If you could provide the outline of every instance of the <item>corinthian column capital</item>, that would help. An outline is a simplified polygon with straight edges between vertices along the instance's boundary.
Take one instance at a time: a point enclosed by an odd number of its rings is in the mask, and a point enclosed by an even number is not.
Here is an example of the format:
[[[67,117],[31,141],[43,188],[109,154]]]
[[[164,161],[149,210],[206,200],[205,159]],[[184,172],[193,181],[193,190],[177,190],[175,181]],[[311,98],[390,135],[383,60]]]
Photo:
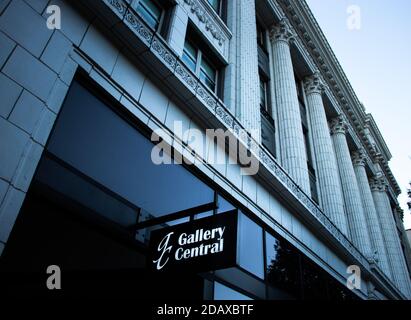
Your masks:
[[[320,73],[317,70],[313,75],[307,76],[304,80],[304,87],[305,91],[307,94],[316,93],[321,94],[325,89],[325,84],[322,78]]]
[[[331,135],[337,134],[339,133],[346,134],[348,127],[348,125],[346,121],[342,115],[340,115],[338,116],[332,120],[330,125]]]
[[[366,157],[365,150],[361,148],[361,149],[352,153],[352,161],[354,166],[365,166],[366,164]]]
[[[385,192],[386,190],[387,185],[383,178],[377,177],[375,177],[370,180],[370,187],[372,191],[381,192]]]
[[[295,32],[294,32],[292,27],[289,23],[284,17],[278,24],[273,26],[269,32],[270,36],[270,40],[273,42],[278,41],[284,41],[288,43],[295,38]]]

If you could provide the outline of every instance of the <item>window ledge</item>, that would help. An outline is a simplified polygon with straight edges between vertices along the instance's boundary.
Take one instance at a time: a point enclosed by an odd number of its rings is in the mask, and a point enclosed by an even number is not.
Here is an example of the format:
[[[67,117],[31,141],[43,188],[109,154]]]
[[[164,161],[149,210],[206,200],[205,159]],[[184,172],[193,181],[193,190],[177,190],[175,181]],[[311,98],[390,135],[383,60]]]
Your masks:
[[[213,8],[208,2],[207,0],[180,0],[191,6],[191,11],[196,13],[200,20],[207,24],[208,23],[206,13],[210,15],[212,19],[212,21],[216,23],[221,30],[221,31],[228,40],[232,39],[232,34],[226,24]],[[200,10],[204,8],[204,11]]]

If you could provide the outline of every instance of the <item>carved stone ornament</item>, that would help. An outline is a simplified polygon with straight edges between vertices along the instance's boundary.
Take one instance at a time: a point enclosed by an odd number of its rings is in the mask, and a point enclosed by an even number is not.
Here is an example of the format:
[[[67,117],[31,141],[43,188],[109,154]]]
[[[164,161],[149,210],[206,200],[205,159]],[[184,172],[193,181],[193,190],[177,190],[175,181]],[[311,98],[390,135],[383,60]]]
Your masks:
[[[270,38],[272,42],[279,41],[285,41],[288,43],[295,38],[295,34],[292,28],[288,22],[284,17],[277,25],[274,25],[270,31]]]
[[[309,76],[305,78],[304,83],[304,88],[307,95],[314,93],[322,94],[322,93],[325,89],[325,85],[323,80],[319,71],[316,71],[314,74]]]
[[[366,162],[366,157],[365,150],[361,148],[361,149],[352,153],[352,161],[354,166],[365,166]]]
[[[348,127],[348,125],[346,121],[342,115],[340,115],[338,116],[332,120],[330,125],[331,135],[337,134],[339,133],[346,134]]]
[[[223,34],[223,33],[213,20],[213,18],[209,16],[209,15],[206,10],[203,6],[204,5],[200,4],[198,0],[184,0],[185,3],[190,6],[190,9],[192,13],[196,14],[196,15],[200,22],[204,23],[205,25],[206,30],[210,32],[214,38],[218,41],[219,45],[222,46],[226,40]]]

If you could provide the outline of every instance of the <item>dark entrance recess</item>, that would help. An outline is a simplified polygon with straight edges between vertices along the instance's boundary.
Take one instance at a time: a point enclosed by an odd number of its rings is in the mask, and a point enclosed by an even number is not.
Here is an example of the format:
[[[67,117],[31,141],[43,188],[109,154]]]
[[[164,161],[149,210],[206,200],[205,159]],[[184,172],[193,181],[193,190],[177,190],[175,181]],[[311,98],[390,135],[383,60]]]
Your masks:
[[[141,299],[203,299],[203,279],[196,275],[187,273],[184,277],[171,274],[165,276],[152,274],[146,271],[146,253],[132,241],[116,230],[115,226],[107,227],[102,221],[98,222],[88,213],[56,196],[52,200],[48,197],[51,193],[47,190],[47,197],[41,186],[35,184],[26,200],[0,263],[0,283],[3,295],[21,297],[37,297],[42,296],[57,297],[118,298]],[[49,291],[45,285],[47,277],[45,270],[50,265],[59,265],[62,271],[62,291]]]

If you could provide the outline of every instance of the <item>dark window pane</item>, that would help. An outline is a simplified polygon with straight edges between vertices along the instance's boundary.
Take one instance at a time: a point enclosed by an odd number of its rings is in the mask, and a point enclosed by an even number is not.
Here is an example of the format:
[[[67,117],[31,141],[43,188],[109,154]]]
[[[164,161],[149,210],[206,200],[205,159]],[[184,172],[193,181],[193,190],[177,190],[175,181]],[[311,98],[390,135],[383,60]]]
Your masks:
[[[208,212],[201,213],[194,216],[194,220],[195,218],[196,220],[212,216],[214,214],[213,211],[206,211]]]
[[[36,175],[36,179],[59,193],[66,196],[85,207],[124,227],[131,227],[137,223],[138,209],[129,206],[105,192],[97,186],[88,181],[49,158],[45,157],[40,163]]]
[[[155,217],[180,211],[214,201],[214,191],[194,176],[182,166],[174,164],[162,165],[155,165],[151,158],[151,152],[154,146],[147,138],[143,136],[133,127],[78,83],[74,83],[70,90],[48,146],[49,151],[61,159],[138,207],[142,208]]]
[[[260,78],[260,105],[264,110],[268,111],[267,104],[267,83],[265,82]]]
[[[275,129],[273,125],[268,119],[269,119],[266,115],[262,114],[261,121],[261,131],[262,143],[275,158],[276,154],[275,133]]]
[[[308,258],[304,257],[302,263],[303,274],[303,278],[304,300],[316,300],[327,299],[327,289],[326,285],[327,279],[327,273],[318,266],[309,260]]]
[[[200,79],[204,84],[206,84],[214,93],[216,85],[216,83],[215,85],[217,71],[216,70],[206,59],[203,55],[203,57],[201,62]]]
[[[257,42],[260,47],[264,50],[266,50],[265,40],[265,31],[258,22],[257,25]]]
[[[219,13],[220,13],[220,1],[222,0],[207,0],[211,5],[216,12]]]
[[[218,195],[218,204],[217,213],[223,213],[229,211],[236,209],[235,208],[231,203],[224,198],[222,196]]]
[[[301,287],[299,257],[295,249],[283,241],[278,240],[270,234],[266,233],[267,279],[271,286],[282,291],[289,295],[289,298],[293,299],[297,299],[300,297]]]
[[[203,56],[201,64],[201,68],[202,70],[209,78],[214,80],[216,77],[216,70],[212,65],[212,64],[208,62],[206,58]]]
[[[193,46],[187,41],[186,40],[184,47],[182,59],[185,64],[195,73],[196,72],[197,54],[197,49]]]
[[[162,11],[161,7],[153,1],[151,0],[140,0],[137,7],[137,10],[144,19],[153,29],[157,29],[159,25],[161,17]]]
[[[214,81],[210,78],[209,78],[207,74],[206,75],[202,69],[201,68],[200,74],[200,78],[201,82],[205,84],[211,91],[215,92],[216,86]]]
[[[329,276],[329,278],[327,282],[327,285],[328,299],[332,301],[342,301],[359,300],[359,298],[345,286],[339,282],[331,276]]]
[[[240,266],[262,279],[264,279],[264,271],[263,248],[263,237],[262,228],[245,215],[241,213],[239,216],[239,248],[238,257]]]
[[[238,292],[218,282],[214,282],[214,300],[254,300],[249,297]]]

